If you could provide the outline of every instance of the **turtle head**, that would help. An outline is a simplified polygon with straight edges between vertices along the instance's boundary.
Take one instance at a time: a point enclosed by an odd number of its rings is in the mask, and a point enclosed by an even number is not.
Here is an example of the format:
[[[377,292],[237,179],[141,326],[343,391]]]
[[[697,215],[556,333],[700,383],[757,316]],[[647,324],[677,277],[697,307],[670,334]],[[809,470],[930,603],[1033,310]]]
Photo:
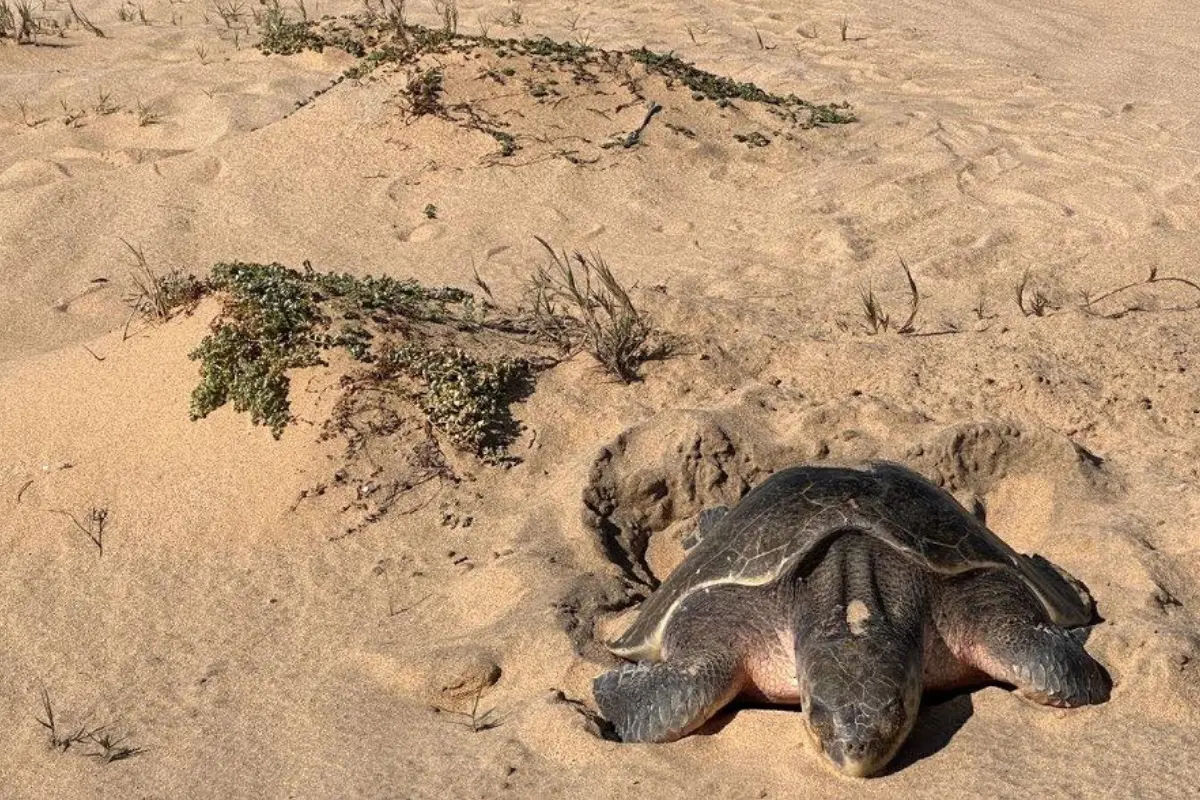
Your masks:
[[[853,637],[810,650],[798,662],[804,723],[809,736],[839,772],[850,777],[867,777],[881,771],[894,756],[909,734],[917,717],[922,693],[920,647],[897,647],[898,642],[874,641]]]

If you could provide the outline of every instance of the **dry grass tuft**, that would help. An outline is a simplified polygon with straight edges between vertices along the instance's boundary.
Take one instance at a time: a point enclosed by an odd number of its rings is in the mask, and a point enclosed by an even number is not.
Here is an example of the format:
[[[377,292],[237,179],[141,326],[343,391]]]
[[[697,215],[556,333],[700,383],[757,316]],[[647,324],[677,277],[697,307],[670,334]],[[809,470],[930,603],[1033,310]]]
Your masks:
[[[99,38],[104,38],[105,34],[100,28],[90,21],[88,17],[77,10],[72,1],[68,0],[68,6],[72,16],[79,25]]]
[[[1053,302],[1043,288],[1031,285],[1031,272],[1026,270],[1016,288],[1016,300],[1019,308],[1024,315],[1042,317],[1053,311],[1058,310],[1059,306]]]
[[[208,291],[207,286],[193,275],[177,270],[172,270],[160,276],[150,266],[141,247],[136,247],[123,238],[119,239],[134,257],[135,265],[130,277],[135,290],[124,299],[135,315],[149,320],[161,322],[168,320],[177,310],[194,308]]]
[[[568,352],[581,343],[606,369],[626,383],[638,380],[638,368],[644,362],[666,356],[671,348],[665,337],[652,326],[646,314],[635,306],[628,293],[599,254],[586,255],[578,251],[568,256],[565,250],[559,253],[543,238],[535,237],[551,257],[550,265],[537,268],[531,277],[527,293],[532,321],[542,336]]]
[[[892,319],[874,294],[872,287],[868,284],[860,287],[860,299],[868,333],[873,335],[893,329]],[[903,258],[900,258],[900,264],[906,277],[910,294],[910,306],[908,316],[902,324],[894,328],[895,332],[901,334],[914,334],[916,330],[914,323],[919,309],[919,292],[911,272]]]
[[[90,752],[78,751],[83,755],[95,758],[106,764],[127,759],[145,752],[145,749],[127,744],[128,736],[115,734],[103,725],[92,728],[86,723],[72,730],[63,730],[58,723],[48,690],[43,688],[41,692],[42,708],[42,717],[34,717],[39,725],[47,729],[49,736],[49,744],[54,749],[65,753],[73,747],[80,748],[89,743],[96,748]]]

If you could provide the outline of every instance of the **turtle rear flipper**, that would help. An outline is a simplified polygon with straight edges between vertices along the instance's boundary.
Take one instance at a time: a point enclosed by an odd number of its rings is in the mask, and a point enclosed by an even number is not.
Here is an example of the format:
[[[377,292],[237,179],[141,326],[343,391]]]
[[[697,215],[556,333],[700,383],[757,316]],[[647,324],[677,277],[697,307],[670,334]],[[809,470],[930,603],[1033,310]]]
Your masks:
[[[669,662],[625,664],[596,678],[593,683],[593,693],[601,714],[612,723],[621,740],[627,742],[666,742],[678,739],[699,727],[735,696],[740,689],[736,659],[711,656]]]
[[[1060,623],[1065,627],[1082,627],[1095,621],[1095,602],[1083,583],[1057,565],[1037,553],[1024,557],[1029,565],[1036,570],[1039,575],[1046,583],[1057,584],[1061,596],[1078,598],[1078,606],[1074,609],[1077,615]]]

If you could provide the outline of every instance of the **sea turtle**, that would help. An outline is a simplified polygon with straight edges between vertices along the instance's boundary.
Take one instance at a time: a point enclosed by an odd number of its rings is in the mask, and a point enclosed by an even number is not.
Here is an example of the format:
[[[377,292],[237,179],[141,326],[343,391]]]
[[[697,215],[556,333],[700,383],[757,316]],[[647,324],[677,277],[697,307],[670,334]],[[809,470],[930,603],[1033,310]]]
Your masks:
[[[665,742],[688,735],[738,695],[801,706],[805,729],[835,767],[846,775],[865,776],[879,772],[895,754],[915,723],[923,689],[951,689],[995,680],[1015,686],[1018,693],[1040,704],[1067,708],[1106,701],[1112,684],[1107,673],[1066,630],[1092,622],[1092,600],[1079,585],[1043,558],[1019,555],[946,492],[899,463],[874,462],[861,469],[802,465],[776,472],[727,512],[719,508],[703,514],[701,530],[681,563],[645,602],[634,625],[607,647],[629,662],[596,678],[592,689],[600,711],[624,742]]]

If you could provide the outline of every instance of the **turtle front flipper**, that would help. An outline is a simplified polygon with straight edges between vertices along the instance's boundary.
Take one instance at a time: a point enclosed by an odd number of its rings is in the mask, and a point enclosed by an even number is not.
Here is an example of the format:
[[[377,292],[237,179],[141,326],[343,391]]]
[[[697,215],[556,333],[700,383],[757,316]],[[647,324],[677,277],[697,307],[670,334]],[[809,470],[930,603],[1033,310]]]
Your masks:
[[[961,661],[985,673],[993,679],[1014,685],[1020,695],[1040,704],[1062,707],[1073,707],[1104,702],[1110,697],[1111,679],[1107,673],[1066,630],[1053,624],[1042,604],[1018,577],[1005,571],[997,570],[947,580],[935,604],[934,617],[939,632],[953,654]]]
[[[667,742],[683,737],[700,726],[733,698],[740,690],[739,670],[735,658],[712,655],[657,663],[645,662],[625,664],[596,678],[593,683],[593,692],[601,714],[613,724],[620,739],[626,742]]]

